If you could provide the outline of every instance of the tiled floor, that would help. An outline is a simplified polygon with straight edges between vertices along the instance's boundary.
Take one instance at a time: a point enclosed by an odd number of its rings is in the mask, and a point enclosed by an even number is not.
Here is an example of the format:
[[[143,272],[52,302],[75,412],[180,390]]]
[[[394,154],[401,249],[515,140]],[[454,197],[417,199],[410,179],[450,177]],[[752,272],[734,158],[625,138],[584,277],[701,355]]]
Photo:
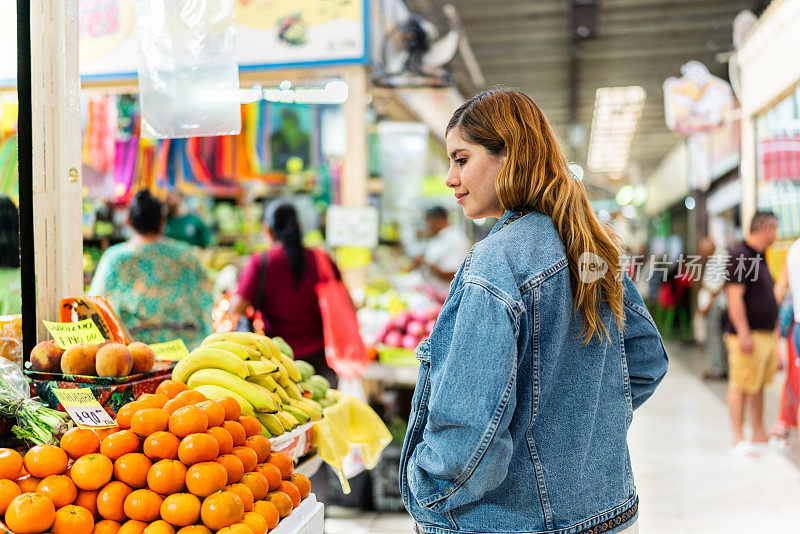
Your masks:
[[[724,384],[706,384],[698,378],[698,371],[702,370],[701,351],[676,345],[668,348],[672,358],[670,370],[659,390],[635,415],[629,438],[634,472],[641,501],[639,525],[641,534],[712,533],[795,533],[800,531],[800,470],[791,459],[797,457],[797,446],[793,444],[788,453],[772,447],[756,458],[739,459],[730,454],[727,415],[724,403]],[[330,507],[326,511],[326,534],[367,534],[412,533],[412,521],[406,514],[382,514]],[[768,393],[768,422],[774,418],[778,387],[774,386]]]

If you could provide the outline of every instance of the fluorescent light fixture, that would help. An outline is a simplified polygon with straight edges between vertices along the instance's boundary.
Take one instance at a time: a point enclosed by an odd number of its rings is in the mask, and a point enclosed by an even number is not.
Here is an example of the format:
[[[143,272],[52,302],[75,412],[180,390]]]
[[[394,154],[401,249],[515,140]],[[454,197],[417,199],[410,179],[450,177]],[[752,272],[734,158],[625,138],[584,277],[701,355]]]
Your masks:
[[[633,137],[642,112],[645,98],[644,88],[636,86],[601,88],[597,89],[592,121],[588,154],[588,167],[592,172],[622,173],[627,167]]]

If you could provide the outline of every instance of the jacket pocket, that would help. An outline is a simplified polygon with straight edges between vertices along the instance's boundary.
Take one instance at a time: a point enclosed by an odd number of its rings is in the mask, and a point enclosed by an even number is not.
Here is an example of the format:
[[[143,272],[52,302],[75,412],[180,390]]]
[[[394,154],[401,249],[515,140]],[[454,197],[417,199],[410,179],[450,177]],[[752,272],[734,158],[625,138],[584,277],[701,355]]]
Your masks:
[[[415,350],[415,356],[420,362],[417,381],[411,405],[408,427],[401,454],[400,463],[400,485],[402,498],[406,509],[410,511],[409,490],[407,476],[407,467],[409,458],[415,447],[420,441],[426,418],[425,412],[430,389],[430,341],[426,338]]]

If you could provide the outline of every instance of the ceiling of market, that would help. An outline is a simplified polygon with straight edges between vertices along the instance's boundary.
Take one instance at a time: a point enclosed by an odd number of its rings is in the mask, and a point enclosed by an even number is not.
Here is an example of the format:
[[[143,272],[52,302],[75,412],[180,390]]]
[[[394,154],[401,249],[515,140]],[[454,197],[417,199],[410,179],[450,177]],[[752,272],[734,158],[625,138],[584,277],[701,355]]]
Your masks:
[[[690,60],[699,60],[715,75],[727,79],[727,53],[732,50],[732,21],[741,10],[749,9],[760,14],[769,2],[765,0],[500,0],[406,0],[410,8],[442,29],[448,28],[441,8],[448,3],[455,5],[472,49],[489,87],[499,84],[521,90],[531,95],[544,110],[564,142],[569,139],[569,125],[574,122],[580,124],[583,134],[570,157],[585,165],[596,89],[602,87],[638,85],[646,90],[644,109],[633,141],[630,159],[643,180],[679,140],[665,125],[662,83],[668,76],[680,76],[680,67]],[[572,4],[598,4],[595,36],[573,43],[571,27]],[[482,89],[474,84],[460,55],[451,64],[458,86],[466,96]],[[611,192],[635,176],[618,180],[595,174],[586,179]]]

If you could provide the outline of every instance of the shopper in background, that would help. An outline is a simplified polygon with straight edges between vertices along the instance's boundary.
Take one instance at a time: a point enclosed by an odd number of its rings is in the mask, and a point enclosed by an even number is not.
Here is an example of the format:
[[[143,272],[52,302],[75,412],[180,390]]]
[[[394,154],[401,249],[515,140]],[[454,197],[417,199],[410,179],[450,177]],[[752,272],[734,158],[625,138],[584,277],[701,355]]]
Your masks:
[[[7,197],[0,194],[0,315],[21,314],[20,250],[19,245],[19,215],[16,205]]]
[[[208,246],[211,240],[210,232],[204,221],[196,215],[187,211],[183,196],[177,192],[170,192],[167,197],[166,202],[168,210],[168,215],[164,231],[164,235],[169,238],[187,243],[194,246],[203,247]]]
[[[698,252],[705,260],[703,264],[700,287],[697,294],[697,311],[704,319],[706,332],[705,347],[706,356],[709,367],[703,374],[703,378],[707,380],[725,380],[728,376],[728,364],[726,351],[723,338],[726,312],[725,290],[725,276],[727,257],[725,249],[717,250],[713,240],[707,236],[700,240]]]
[[[775,240],[777,235],[778,218],[770,212],[757,212],[752,219],[750,231],[744,242],[732,248],[727,270],[726,296],[728,305],[728,322],[726,326],[725,343],[728,349],[730,378],[727,401],[733,432],[734,451],[738,454],[752,454],[752,445],[764,444],[769,440],[763,419],[763,387],[771,382],[777,367],[775,331],[778,313],[778,305],[774,293],[774,284],[764,257],[766,250]],[[748,408],[752,430],[751,443],[745,440],[743,429],[745,407]]]
[[[211,283],[191,246],[164,237],[163,232],[166,216],[164,205],[147,190],[136,193],[129,207],[128,221],[134,233],[130,240],[108,248],[101,258],[91,284],[90,293],[105,296],[135,339],[148,343],[154,343],[182,339],[190,349],[199,346],[205,336],[211,334]]]
[[[413,266],[422,270],[427,280],[442,298],[447,295],[450,284],[469,251],[470,242],[465,233],[455,226],[449,224],[447,211],[441,207],[437,206],[427,209],[426,214],[426,223],[431,237],[425,247],[424,254],[416,258]]]
[[[651,395],[666,372],[667,357],[658,332],[630,277],[619,275],[620,239],[594,214],[583,185],[570,174],[561,148],[543,112],[529,97],[517,91],[497,90],[477,95],[455,111],[445,134],[451,165],[446,181],[469,219],[500,218],[488,236],[474,246],[459,271],[430,336],[415,351],[421,363],[400,464],[400,483],[404,504],[414,518],[418,532],[510,533],[515,532],[637,532],[638,499],[632,477],[626,435],[634,411]]]
[[[237,290],[232,300],[229,318],[236,325],[247,307],[252,306],[260,311],[265,324],[265,333],[269,336],[279,336],[285,339],[293,350],[297,359],[303,359],[314,366],[315,370],[335,384],[336,374],[326,365],[322,322],[315,287],[319,280],[316,255],[313,250],[302,246],[302,231],[295,209],[291,204],[281,201],[274,201],[267,206],[264,217],[264,230],[271,245],[267,253],[254,255],[241,273]],[[341,280],[341,274],[333,261],[325,254],[326,260],[330,262],[336,277]],[[257,295],[259,284],[263,289],[263,294]]]

